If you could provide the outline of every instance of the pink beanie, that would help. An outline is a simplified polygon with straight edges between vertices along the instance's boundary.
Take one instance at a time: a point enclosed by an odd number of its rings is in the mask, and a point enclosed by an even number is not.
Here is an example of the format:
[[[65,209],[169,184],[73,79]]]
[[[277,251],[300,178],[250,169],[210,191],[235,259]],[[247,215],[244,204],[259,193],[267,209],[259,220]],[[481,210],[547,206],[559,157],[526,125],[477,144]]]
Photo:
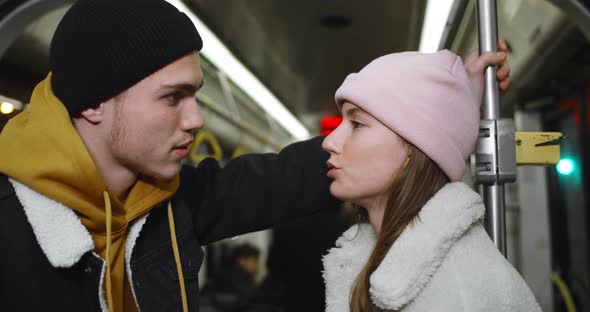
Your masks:
[[[361,108],[430,157],[447,175],[452,182],[461,180],[465,172],[465,161],[474,149],[479,130],[479,104],[462,62],[458,56],[447,50],[434,53],[406,52],[386,55],[373,61],[357,73],[349,74],[334,96],[340,109],[344,102],[349,102]]]

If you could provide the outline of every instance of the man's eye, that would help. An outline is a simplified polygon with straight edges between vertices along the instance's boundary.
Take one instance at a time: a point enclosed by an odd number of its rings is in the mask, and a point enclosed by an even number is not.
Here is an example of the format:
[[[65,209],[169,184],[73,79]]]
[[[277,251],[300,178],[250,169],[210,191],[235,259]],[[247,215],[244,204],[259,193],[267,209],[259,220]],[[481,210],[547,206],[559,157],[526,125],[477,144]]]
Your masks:
[[[167,101],[171,104],[175,104],[179,102],[182,98],[182,95],[179,93],[174,93],[170,94],[165,97]]]

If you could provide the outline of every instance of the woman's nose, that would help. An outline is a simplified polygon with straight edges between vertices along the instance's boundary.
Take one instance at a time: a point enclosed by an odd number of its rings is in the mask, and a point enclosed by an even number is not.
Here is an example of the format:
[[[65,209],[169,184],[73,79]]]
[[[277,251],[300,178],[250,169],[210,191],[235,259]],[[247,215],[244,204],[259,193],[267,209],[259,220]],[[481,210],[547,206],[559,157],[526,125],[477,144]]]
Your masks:
[[[339,151],[338,145],[337,142],[337,133],[338,128],[331,133],[327,136],[325,138],[322,144],[322,148],[327,152],[332,154],[333,153],[338,153]]]

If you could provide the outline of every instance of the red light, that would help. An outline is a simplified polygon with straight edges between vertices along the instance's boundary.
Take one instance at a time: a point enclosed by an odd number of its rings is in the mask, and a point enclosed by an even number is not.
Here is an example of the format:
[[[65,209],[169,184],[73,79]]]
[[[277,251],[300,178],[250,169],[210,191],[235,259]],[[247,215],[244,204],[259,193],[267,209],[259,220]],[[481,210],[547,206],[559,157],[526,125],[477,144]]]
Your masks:
[[[561,112],[565,112],[570,110],[574,110],[577,109],[578,103],[578,99],[576,98],[569,98],[569,99],[562,101],[559,105],[559,109]]]
[[[576,125],[579,125],[581,121],[581,115],[579,109],[579,102],[580,102],[578,98],[570,98],[563,101],[559,104],[559,111],[563,112],[574,111],[574,120]],[[589,111],[587,116],[588,123],[590,123],[590,111]],[[588,109],[590,109],[590,100],[589,98],[587,105]],[[590,95],[590,91],[589,90],[588,95]]]
[[[320,135],[327,135],[329,134],[341,124],[343,119],[341,116],[325,116],[327,117],[322,117],[320,123],[321,128],[320,131]]]
[[[338,116],[327,116],[322,118],[320,121],[320,127],[322,130],[333,130],[337,128],[342,122],[342,117]]]
[[[337,128],[340,124],[342,122],[343,118],[339,116],[325,116],[327,117],[322,117],[321,120],[320,124],[322,129],[333,129]]]

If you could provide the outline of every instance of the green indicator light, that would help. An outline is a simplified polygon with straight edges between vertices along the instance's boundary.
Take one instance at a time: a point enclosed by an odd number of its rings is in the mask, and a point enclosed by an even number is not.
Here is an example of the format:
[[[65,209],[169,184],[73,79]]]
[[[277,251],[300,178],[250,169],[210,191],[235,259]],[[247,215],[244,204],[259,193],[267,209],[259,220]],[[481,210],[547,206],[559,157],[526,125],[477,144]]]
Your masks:
[[[559,174],[563,175],[567,175],[571,174],[574,170],[574,164],[572,160],[570,159],[564,158],[566,159],[561,159],[559,163],[557,165],[557,170]]]

